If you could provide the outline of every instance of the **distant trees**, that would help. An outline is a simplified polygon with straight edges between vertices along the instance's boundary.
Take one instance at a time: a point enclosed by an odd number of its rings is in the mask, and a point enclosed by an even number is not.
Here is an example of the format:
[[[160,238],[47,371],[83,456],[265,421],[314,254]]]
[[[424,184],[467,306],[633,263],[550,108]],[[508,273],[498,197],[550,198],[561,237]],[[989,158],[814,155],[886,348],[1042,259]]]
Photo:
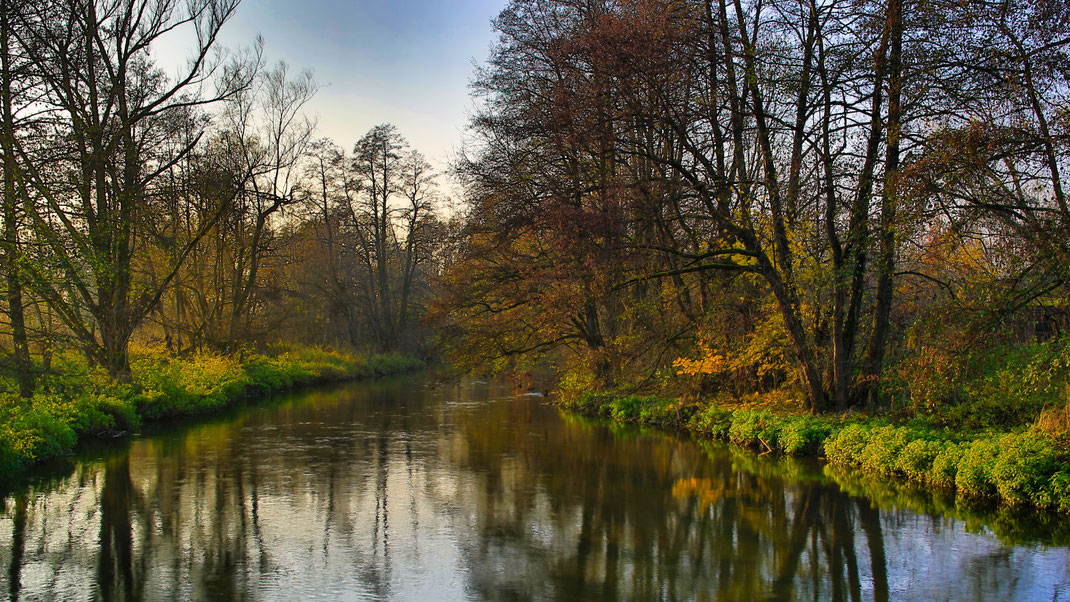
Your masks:
[[[431,168],[390,125],[375,126],[359,143],[353,155],[348,155],[327,139],[313,140],[311,124],[302,121],[299,110],[314,88],[306,77],[287,82],[277,67],[261,90],[266,102],[286,105],[244,112],[264,129],[227,128],[212,140],[194,166],[195,193],[206,196],[197,203],[222,207],[220,219],[183,266],[172,290],[174,303],[159,307],[158,320],[168,341],[177,348],[205,346],[225,351],[247,343],[278,340],[388,351],[413,350],[421,347],[426,336],[418,318],[430,292],[429,281],[438,271],[436,252],[441,245],[436,186]]]
[[[866,1],[623,1],[516,0],[496,20],[501,37],[476,85],[485,103],[471,125],[480,140],[460,169],[468,175],[472,197],[464,258],[453,268],[451,299],[442,309],[461,350],[489,337],[501,343],[481,350],[503,356],[583,341],[570,360],[574,373],[590,369],[604,384],[616,365],[645,365],[656,372],[701,339],[709,353],[734,359],[725,365],[750,365],[748,378],[796,379],[813,409],[841,409],[875,400],[890,349],[910,326],[912,307],[897,298],[907,287],[947,285],[923,264],[925,241],[944,231],[1003,249],[989,258],[1003,270],[996,286],[1008,291],[1004,317],[1065,283],[1067,226],[1061,178],[1067,150],[1063,136],[1051,128],[1066,106],[1067,7],[1059,3]],[[795,365],[778,376],[777,356]]]
[[[285,339],[362,348],[410,350],[421,341],[411,333],[425,298],[436,244],[435,183],[430,167],[390,126],[375,127],[347,160],[327,143],[313,144],[314,126],[303,110],[317,89],[310,73],[293,74],[284,64],[264,68],[260,41],[249,51],[234,53],[217,49],[218,34],[236,9],[237,0],[53,0],[31,3],[4,1],[0,9],[0,149],[3,171],[2,238],[0,252],[3,269],[3,372],[14,376],[22,396],[33,394],[35,375],[48,368],[54,346],[75,347],[117,380],[130,378],[129,344],[133,338],[165,344],[177,352],[206,347],[228,352]],[[151,50],[160,38],[178,29],[193,34],[193,49],[184,67],[169,75],[154,64]],[[345,317],[344,336],[318,336],[336,329],[324,323],[321,300]],[[329,287],[303,267],[325,264]]]
[[[385,124],[374,127],[356,143],[350,156],[327,142],[318,143],[315,159],[310,165],[311,175],[307,197],[310,215],[318,227],[327,260],[325,279],[319,286],[329,305],[341,310],[345,334],[354,342],[358,332],[368,333],[378,350],[386,351],[410,348],[422,338],[411,331],[421,328],[416,319],[430,293],[429,280],[437,273],[436,252],[443,242],[439,235],[443,226],[436,212],[438,196],[431,167],[419,152],[412,149],[393,125]],[[352,313],[355,307],[363,308],[359,315]]]

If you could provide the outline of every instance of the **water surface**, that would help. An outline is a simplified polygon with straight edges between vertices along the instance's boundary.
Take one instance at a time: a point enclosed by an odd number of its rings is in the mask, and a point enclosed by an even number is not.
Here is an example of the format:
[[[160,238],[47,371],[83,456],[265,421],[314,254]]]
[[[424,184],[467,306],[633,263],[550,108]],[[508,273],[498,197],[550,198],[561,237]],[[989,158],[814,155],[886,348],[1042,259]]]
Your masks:
[[[508,387],[476,381],[442,386],[421,375],[296,394],[220,417],[84,452],[64,473],[22,487],[5,497],[0,515],[0,599],[398,599],[547,599],[1070,600],[1070,556],[1048,522],[954,510],[936,512],[940,502],[833,473],[817,464],[773,460],[666,433],[622,427],[562,414],[532,395],[515,395]]]

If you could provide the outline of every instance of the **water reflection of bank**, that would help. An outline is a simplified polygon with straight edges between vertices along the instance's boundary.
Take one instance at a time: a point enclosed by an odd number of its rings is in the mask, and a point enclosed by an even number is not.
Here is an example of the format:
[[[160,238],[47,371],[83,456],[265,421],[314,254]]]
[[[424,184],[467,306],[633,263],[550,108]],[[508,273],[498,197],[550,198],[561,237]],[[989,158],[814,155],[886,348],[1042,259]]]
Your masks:
[[[492,386],[425,387],[417,380],[319,391],[178,432],[141,439],[101,459],[81,463],[62,479],[8,496],[0,522],[0,550],[6,593],[12,597],[192,598],[197,599],[342,597],[532,599],[588,598],[695,599],[1032,599],[1070,589],[1065,548],[1037,546],[1038,537],[1053,538],[1052,532],[1013,529],[961,508],[950,516],[879,491],[871,498],[850,495],[871,483],[825,472],[819,464],[762,458],[706,442],[564,416],[530,398],[510,398]],[[1004,542],[984,532],[993,523],[1004,535]]]

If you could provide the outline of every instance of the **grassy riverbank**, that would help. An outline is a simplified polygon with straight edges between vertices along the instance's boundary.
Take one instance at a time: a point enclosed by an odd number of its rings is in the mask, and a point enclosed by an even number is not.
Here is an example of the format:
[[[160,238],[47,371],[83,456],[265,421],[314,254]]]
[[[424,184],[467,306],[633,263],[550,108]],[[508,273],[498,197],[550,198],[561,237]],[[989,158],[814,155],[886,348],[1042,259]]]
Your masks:
[[[141,349],[131,353],[132,383],[123,384],[110,381],[104,373],[87,365],[82,356],[72,354],[55,359],[53,371],[41,379],[37,392],[31,399],[23,399],[12,393],[0,393],[0,480],[11,478],[36,462],[70,453],[79,438],[103,433],[139,430],[143,422],[213,412],[247,398],[307,385],[367,378],[412,370],[424,365],[420,360],[395,354],[384,354],[362,357],[312,348],[296,348],[265,355],[226,356],[211,354],[174,357],[161,350]]]
[[[793,412],[780,408],[766,408],[734,402],[690,402],[652,397],[599,395],[588,393],[561,404],[568,409],[621,421],[688,430],[759,452],[826,458],[832,466],[921,485],[953,494],[960,502],[991,500],[1012,508],[1036,508],[1070,513],[1070,455],[1065,440],[1040,423],[1012,430],[991,429],[967,431],[938,427],[930,420],[855,413],[821,416]],[[1054,413],[1049,413],[1046,420],[1060,420]]]

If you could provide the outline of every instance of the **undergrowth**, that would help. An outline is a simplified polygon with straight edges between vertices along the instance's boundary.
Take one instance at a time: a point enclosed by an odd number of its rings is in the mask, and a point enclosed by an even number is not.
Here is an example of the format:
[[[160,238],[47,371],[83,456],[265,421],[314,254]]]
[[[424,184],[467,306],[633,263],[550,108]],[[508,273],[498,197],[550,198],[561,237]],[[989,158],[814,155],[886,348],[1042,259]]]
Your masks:
[[[131,354],[132,383],[114,383],[103,372],[88,365],[82,356],[73,353],[55,358],[53,372],[40,379],[36,394],[26,400],[13,393],[0,393],[0,481],[8,479],[36,462],[70,453],[79,437],[107,432],[139,430],[143,421],[206,413],[222,409],[241,399],[311,384],[360,379],[412,370],[424,366],[422,361],[397,354],[382,354],[362,357],[316,348],[291,348],[268,355],[229,356],[205,353],[177,358],[160,349],[134,349]]]
[[[1031,426],[1008,431],[988,430],[967,432],[935,426],[931,421],[921,420],[895,425],[886,418],[852,414],[821,416],[785,413],[763,408],[730,407],[717,403],[687,403],[664,398],[586,394],[564,405],[575,410],[628,422],[682,428],[753,450],[789,455],[825,457],[831,465],[914,483],[954,493],[967,500],[991,499],[1014,508],[1033,507],[1070,513],[1070,454],[1054,432],[1064,419],[1063,408]]]

